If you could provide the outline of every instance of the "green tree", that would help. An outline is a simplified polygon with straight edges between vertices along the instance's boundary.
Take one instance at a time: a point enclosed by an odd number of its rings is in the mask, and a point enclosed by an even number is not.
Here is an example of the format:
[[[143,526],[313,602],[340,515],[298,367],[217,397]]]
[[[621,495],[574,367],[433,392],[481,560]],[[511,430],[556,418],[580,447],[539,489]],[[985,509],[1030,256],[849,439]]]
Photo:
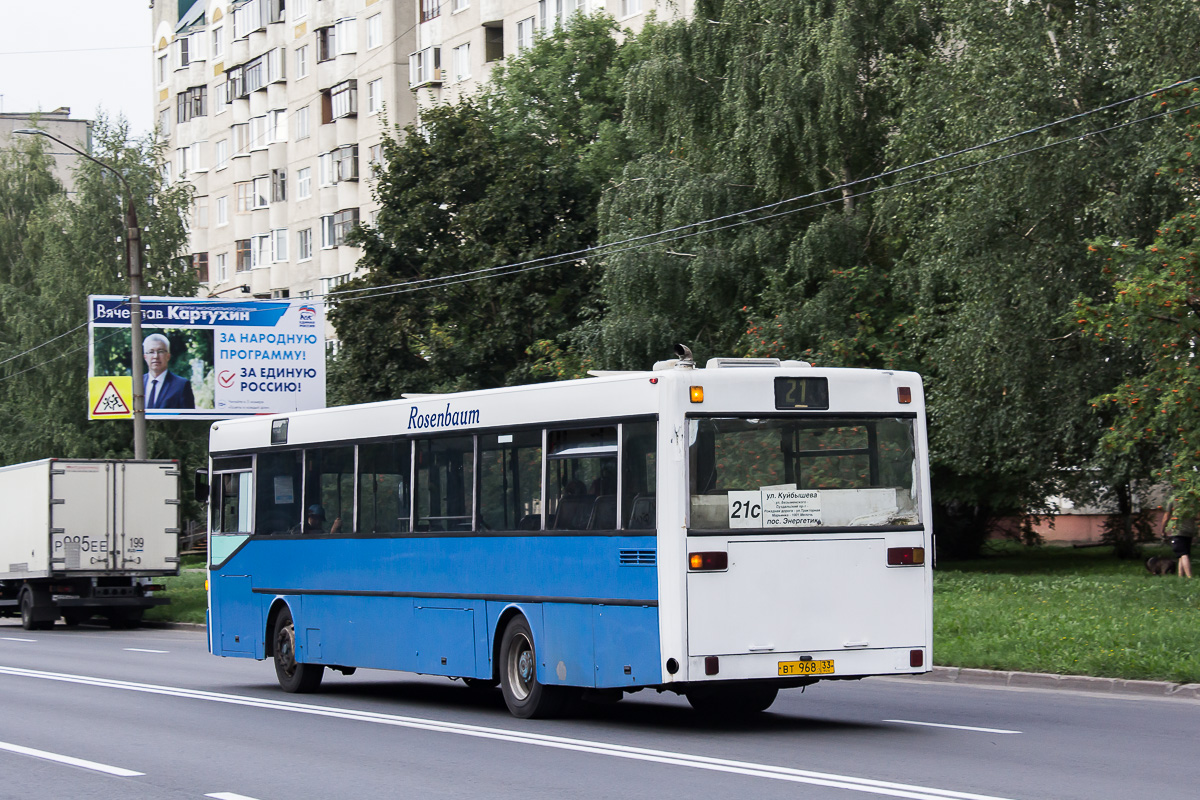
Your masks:
[[[889,91],[897,58],[916,58],[934,45],[935,21],[921,2],[886,0],[761,0],[743,3],[699,2],[695,18],[648,25],[639,42],[642,56],[629,78],[624,136],[636,145],[636,156],[605,196],[601,211],[601,241],[614,242],[717,217],[728,217],[716,228],[770,214],[783,214],[769,221],[733,227],[608,256],[603,281],[603,313],[580,333],[581,348],[606,367],[641,368],[670,353],[672,341],[685,341],[699,355],[746,353],[800,357],[814,352],[843,364],[884,364],[886,359],[851,332],[871,322],[849,320],[848,307],[864,307],[891,263],[890,244],[879,235],[872,201],[857,198],[850,184],[884,169],[883,153],[898,110]],[[853,346],[845,350],[831,341],[844,338]],[[738,213],[763,206],[761,214]]]
[[[1200,187],[1200,171],[1191,152],[1198,125],[1180,121],[1170,126],[1178,137],[1178,148],[1154,172],[1163,194],[1180,196],[1178,210],[1155,229],[1152,242],[1140,247],[1134,237],[1100,237],[1088,248],[1091,259],[1111,283],[1091,298],[1080,297],[1068,321],[1075,323],[1091,339],[1129,351],[1135,365],[1128,374],[1094,398],[1090,407],[1105,424],[1099,446],[1101,456],[1121,464],[1141,464],[1155,481],[1167,487],[1176,517],[1200,517],[1200,269],[1200,238],[1197,234],[1197,191]],[[1155,99],[1177,106],[1194,103],[1192,91],[1176,91]]]
[[[892,273],[891,292],[914,303],[902,343],[927,378],[931,420],[931,444],[940,502],[949,530],[962,530],[965,538],[943,537],[943,543],[967,553],[978,547],[996,515],[1023,513],[1053,493],[1094,494],[1097,480],[1115,497],[1128,490],[1131,466],[1093,460],[1101,429],[1086,401],[1117,381],[1129,366],[1127,353],[1097,339],[1084,339],[1064,318],[1077,295],[1096,296],[1106,281],[1080,245],[1111,229],[1143,242],[1179,195],[1147,181],[1145,165],[1159,163],[1165,143],[1155,126],[1142,123],[934,180],[888,197],[885,234],[903,240],[903,254]],[[1189,55],[1200,43],[1200,16],[1154,3],[1102,1],[1007,4],[970,0],[947,6],[943,48],[902,75],[899,98],[904,109],[889,151],[894,164],[911,163],[1024,131],[1050,120],[1065,118],[1190,74],[1195,69]],[[938,164],[937,169],[962,166],[1151,114],[1158,103],[1147,100]]]
[[[6,237],[2,260],[8,265],[0,282],[0,369],[0,464],[52,457],[132,457],[132,436],[129,422],[87,421],[87,295],[128,293],[125,256],[123,187],[110,172],[82,158],[76,162],[74,195],[69,197],[54,185],[42,139],[32,137],[0,155],[0,208],[13,209],[0,227]],[[130,139],[126,124],[100,118],[92,129],[92,155],[121,171],[135,195],[145,250],[144,291],[147,295],[187,296],[196,293],[195,277],[186,254],[185,218],[191,199],[190,189],[182,184],[163,186],[158,168],[163,155],[161,142]],[[154,422],[149,428],[149,456],[181,458],[191,467],[204,464],[205,426],[187,422]]]
[[[610,18],[576,16],[571,23],[497,69],[489,86],[480,96],[424,111],[421,126],[384,141],[384,167],[375,175],[375,194],[382,206],[375,224],[358,229],[352,241],[362,246],[366,275],[342,289],[376,289],[378,294],[358,299],[351,293],[336,301],[329,315],[342,343],[331,369],[331,394],[335,402],[391,398],[405,391],[458,390],[511,384],[542,378],[547,370],[536,369],[563,333],[578,324],[597,280],[597,266],[583,257],[542,264],[527,262],[586,248],[595,242],[595,211],[603,181],[620,158],[620,138],[611,134],[621,116],[620,77],[624,65]],[[512,264],[524,264],[532,269],[461,282],[454,275]],[[445,286],[398,286],[394,284],[446,278]]]

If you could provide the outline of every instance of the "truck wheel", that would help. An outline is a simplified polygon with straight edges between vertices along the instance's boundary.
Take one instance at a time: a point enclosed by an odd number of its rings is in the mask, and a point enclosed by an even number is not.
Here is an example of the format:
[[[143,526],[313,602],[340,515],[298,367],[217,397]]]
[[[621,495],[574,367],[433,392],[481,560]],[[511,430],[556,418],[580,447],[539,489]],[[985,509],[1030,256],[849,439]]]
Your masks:
[[[500,685],[507,707],[514,716],[522,719],[553,717],[562,712],[568,698],[568,687],[543,685],[539,682],[536,675],[537,657],[529,624],[522,615],[511,618],[504,632],[500,649]]]
[[[281,611],[276,621],[273,639],[274,645],[274,663],[278,681],[283,691],[291,693],[312,693],[318,689],[323,678],[324,666],[319,664],[309,664],[296,662],[296,640],[293,619],[289,609],[285,607]]]
[[[27,587],[22,590],[20,601],[20,606],[23,629],[28,631],[50,629],[53,624],[53,620],[41,620],[37,619],[40,604],[36,603],[35,593]]]

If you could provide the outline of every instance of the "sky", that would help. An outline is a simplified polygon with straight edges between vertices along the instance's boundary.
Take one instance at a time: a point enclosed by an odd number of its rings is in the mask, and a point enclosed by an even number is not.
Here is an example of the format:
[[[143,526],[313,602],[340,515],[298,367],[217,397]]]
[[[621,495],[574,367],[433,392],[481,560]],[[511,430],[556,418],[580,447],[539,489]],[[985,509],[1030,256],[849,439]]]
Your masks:
[[[135,136],[145,135],[153,129],[152,42],[150,0],[0,0],[0,112],[13,113],[54,110],[62,106],[70,106],[72,119],[96,119],[98,107],[111,119],[123,114]]]

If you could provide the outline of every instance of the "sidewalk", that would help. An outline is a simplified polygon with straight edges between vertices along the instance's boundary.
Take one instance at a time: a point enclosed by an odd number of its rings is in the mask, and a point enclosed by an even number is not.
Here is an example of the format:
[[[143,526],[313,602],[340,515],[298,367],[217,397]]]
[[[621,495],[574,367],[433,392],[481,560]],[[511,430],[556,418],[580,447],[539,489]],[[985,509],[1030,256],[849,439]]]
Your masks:
[[[911,677],[911,679],[929,682],[954,683],[981,686],[1042,689],[1086,692],[1090,693],[1177,699],[1200,701],[1200,683],[1180,684],[1164,681],[1131,680],[1082,676],[935,666],[931,672]]]

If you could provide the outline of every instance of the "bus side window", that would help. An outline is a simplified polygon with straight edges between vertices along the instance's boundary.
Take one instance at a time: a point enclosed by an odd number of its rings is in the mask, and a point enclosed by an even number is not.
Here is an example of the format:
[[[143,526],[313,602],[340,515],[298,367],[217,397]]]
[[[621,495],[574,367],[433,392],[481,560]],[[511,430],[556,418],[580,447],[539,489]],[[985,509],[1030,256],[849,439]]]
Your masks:
[[[368,444],[359,446],[358,511],[357,532],[374,534],[387,533],[406,533],[410,531],[412,441],[399,441]]]
[[[302,523],[301,512],[302,450],[276,451],[260,454],[257,459],[255,533],[260,535],[285,534],[297,530]]]
[[[478,525],[479,529],[500,531],[537,530],[541,529],[541,479],[542,447],[541,430],[506,434],[480,435]]]
[[[349,533],[353,528],[354,468],[354,448],[350,446],[308,449],[305,453],[305,476],[304,493],[305,522],[303,533]],[[315,517],[310,513],[316,506],[321,513]]]
[[[622,478],[622,515],[626,529],[635,530],[655,529],[656,481],[656,464],[657,424],[653,421],[627,423],[623,425]]]
[[[599,526],[615,528],[615,498],[617,490],[617,428],[613,426],[591,428],[550,431],[547,464],[548,486],[548,504],[547,527],[556,530],[588,530]]]
[[[474,476],[474,436],[460,436],[416,441],[416,472],[414,490],[417,531],[466,531],[472,529],[472,519]]]

